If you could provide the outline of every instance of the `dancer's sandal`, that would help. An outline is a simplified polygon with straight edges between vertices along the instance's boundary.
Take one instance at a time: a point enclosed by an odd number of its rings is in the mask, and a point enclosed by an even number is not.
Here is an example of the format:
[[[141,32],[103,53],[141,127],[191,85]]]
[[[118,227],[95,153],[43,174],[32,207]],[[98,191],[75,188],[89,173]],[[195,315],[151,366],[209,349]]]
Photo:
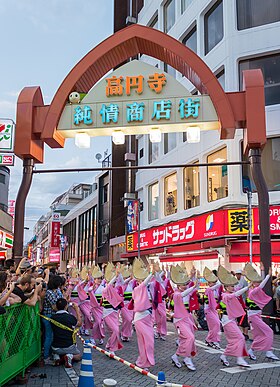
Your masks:
[[[178,368],[181,368],[182,366],[182,365],[178,360],[178,358],[174,357],[174,355],[171,357],[172,361],[172,362],[174,365],[175,366]]]

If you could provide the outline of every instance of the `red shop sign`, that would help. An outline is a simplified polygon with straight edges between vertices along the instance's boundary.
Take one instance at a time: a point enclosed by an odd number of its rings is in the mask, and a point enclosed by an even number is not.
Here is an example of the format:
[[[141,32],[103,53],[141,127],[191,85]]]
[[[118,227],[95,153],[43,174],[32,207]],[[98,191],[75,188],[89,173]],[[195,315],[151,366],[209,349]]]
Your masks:
[[[51,247],[59,247],[60,245],[60,222],[52,222],[51,242]]]

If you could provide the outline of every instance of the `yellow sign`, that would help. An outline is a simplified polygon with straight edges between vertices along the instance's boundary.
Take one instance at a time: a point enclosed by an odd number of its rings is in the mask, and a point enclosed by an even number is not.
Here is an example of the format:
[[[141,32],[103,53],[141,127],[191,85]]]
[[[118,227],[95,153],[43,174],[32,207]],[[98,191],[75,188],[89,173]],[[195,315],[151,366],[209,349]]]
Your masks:
[[[228,210],[228,226],[229,234],[233,235],[236,234],[240,235],[241,234],[248,234],[249,230],[249,222],[248,213],[247,209],[236,209],[234,210]],[[253,214],[252,216],[252,232],[254,231]]]
[[[131,251],[135,250],[133,248],[133,235],[127,235],[127,240],[126,244],[127,248],[127,251]]]

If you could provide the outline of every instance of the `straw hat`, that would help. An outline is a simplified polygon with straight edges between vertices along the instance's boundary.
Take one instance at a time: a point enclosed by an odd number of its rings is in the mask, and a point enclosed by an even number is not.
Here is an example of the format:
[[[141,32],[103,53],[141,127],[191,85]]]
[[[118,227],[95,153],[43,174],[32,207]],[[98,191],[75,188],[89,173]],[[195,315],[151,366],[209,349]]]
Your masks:
[[[84,266],[81,271],[80,274],[80,276],[82,280],[86,280],[88,276],[89,271],[89,267],[88,266]]]
[[[238,282],[237,278],[234,276],[222,266],[220,265],[218,269],[218,278],[223,285],[233,286],[237,284]]]
[[[120,269],[120,273],[121,273],[124,279],[129,278],[132,272],[132,270],[131,266],[127,266],[122,264]]]
[[[101,278],[103,275],[101,270],[100,269],[98,265],[96,267],[95,265],[92,269],[92,273],[91,274],[92,278],[96,279],[97,278]]]
[[[170,273],[172,282],[179,285],[183,285],[189,282],[190,280],[190,279],[186,271],[182,267],[177,264],[176,266],[173,265],[172,264]]]
[[[217,282],[218,278],[208,267],[205,267],[203,272],[203,276],[206,281],[209,282]]]
[[[149,274],[149,270],[145,264],[142,259],[135,258],[133,262],[132,270],[133,274],[134,277],[139,280],[143,280],[147,278]]]
[[[73,278],[78,278],[79,276],[79,270],[76,268],[71,268],[69,271],[69,273],[72,279]]]
[[[262,282],[262,278],[261,277],[255,269],[250,263],[246,263],[244,270],[244,274],[249,281],[256,282]]]
[[[105,273],[104,276],[106,281],[109,282],[111,281],[116,274],[116,269],[114,265],[111,263],[113,262],[109,262],[106,267],[105,269]]]

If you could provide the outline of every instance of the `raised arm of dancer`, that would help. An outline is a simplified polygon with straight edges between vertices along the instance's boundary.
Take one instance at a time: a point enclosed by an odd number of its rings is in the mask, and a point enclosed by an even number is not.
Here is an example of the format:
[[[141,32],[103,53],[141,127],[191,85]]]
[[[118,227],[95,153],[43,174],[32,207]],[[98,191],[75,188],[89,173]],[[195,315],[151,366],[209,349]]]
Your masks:
[[[143,281],[146,287],[148,284],[149,284],[153,276],[152,272],[151,274],[149,274],[147,278]]]
[[[215,290],[221,286],[221,282],[219,281],[218,281],[217,282],[215,285],[208,287],[208,290],[214,291]]]
[[[264,288],[264,287],[268,281],[270,277],[270,274],[268,274],[260,284],[259,286],[260,288]]]
[[[249,287],[247,286],[243,288],[238,290],[239,291],[237,291],[231,294],[234,296],[239,296],[246,292],[247,290],[248,292]]]
[[[182,298],[191,293],[196,289],[197,285],[195,283],[195,285],[187,289],[181,293]]]

